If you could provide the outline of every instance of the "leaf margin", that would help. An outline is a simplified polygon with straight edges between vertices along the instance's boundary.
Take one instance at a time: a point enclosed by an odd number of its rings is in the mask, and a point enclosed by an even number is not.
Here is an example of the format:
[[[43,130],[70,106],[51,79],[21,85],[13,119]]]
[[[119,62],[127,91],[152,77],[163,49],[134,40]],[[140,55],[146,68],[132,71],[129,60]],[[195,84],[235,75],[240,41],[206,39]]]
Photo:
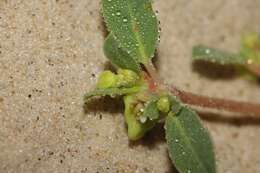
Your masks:
[[[199,173],[203,172],[204,173],[215,173],[216,171],[215,158],[213,146],[209,133],[202,125],[202,124],[199,118],[196,113],[192,110],[184,106],[183,106],[178,114],[169,113],[169,114],[166,118],[165,122],[166,138],[168,146],[169,154],[171,159],[175,165],[177,169],[181,172],[186,172]],[[205,158],[200,155],[197,156],[199,159],[196,160],[199,160],[201,158],[207,159],[203,161],[205,162],[207,166],[206,167],[202,165],[202,166],[199,170],[199,167],[195,168],[199,164],[193,161],[195,160],[189,160],[189,159],[193,156],[188,156],[188,161],[186,160],[181,160],[182,158],[178,156],[179,153],[175,151],[175,150],[179,144],[180,144],[182,139],[173,139],[173,137],[171,137],[176,135],[171,135],[174,133],[177,133],[176,127],[173,126],[173,122],[175,122],[175,126],[179,124],[174,121],[180,122],[181,121],[180,116],[182,116],[181,119],[189,114],[186,115],[182,114],[182,111],[187,111],[191,113],[190,115],[193,115],[193,118],[197,119],[198,124],[202,127],[206,135],[206,138],[208,138],[208,143],[209,145],[211,158]],[[193,168],[189,168],[188,169],[187,164],[189,164],[189,161],[190,161],[194,162],[189,165],[195,167],[193,170]],[[205,152],[205,150],[198,150],[199,154],[201,152]],[[184,153],[188,154],[187,150]],[[190,135],[192,134],[187,133]],[[172,130],[171,132],[169,131]]]

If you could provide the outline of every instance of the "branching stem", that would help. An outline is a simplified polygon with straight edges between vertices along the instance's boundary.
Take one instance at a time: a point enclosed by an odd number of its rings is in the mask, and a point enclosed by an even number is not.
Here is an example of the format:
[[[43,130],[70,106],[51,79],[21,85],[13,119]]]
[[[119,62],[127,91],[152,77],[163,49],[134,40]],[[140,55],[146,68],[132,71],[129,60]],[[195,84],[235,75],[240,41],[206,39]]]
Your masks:
[[[260,77],[260,66],[258,65],[248,65],[247,68],[253,73],[257,76]]]
[[[167,86],[163,81],[157,74],[156,70],[152,63],[150,63],[144,67],[146,68],[146,69],[152,79],[157,85],[160,89],[168,89],[172,94],[181,99],[184,103],[197,106],[216,109],[224,110],[232,112],[247,114],[250,116],[260,116],[260,104],[251,103],[247,102],[242,102],[230,100],[225,99],[215,98],[199,95],[192,93],[184,91],[178,89],[174,86]]]
[[[152,62],[151,61],[145,65],[145,67],[148,73],[153,80],[156,84],[156,85],[160,86],[158,85],[164,84],[163,80],[161,79],[156,70]]]

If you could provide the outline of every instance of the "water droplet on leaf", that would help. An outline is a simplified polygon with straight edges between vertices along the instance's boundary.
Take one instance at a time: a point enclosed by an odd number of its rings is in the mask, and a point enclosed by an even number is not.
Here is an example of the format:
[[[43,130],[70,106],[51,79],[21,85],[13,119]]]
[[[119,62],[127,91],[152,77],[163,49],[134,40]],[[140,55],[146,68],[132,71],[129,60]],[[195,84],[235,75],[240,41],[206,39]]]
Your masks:
[[[140,117],[140,122],[143,123],[145,123],[147,121],[147,117],[143,116]]]
[[[206,49],[205,52],[207,54],[209,54],[210,53],[210,49]]]

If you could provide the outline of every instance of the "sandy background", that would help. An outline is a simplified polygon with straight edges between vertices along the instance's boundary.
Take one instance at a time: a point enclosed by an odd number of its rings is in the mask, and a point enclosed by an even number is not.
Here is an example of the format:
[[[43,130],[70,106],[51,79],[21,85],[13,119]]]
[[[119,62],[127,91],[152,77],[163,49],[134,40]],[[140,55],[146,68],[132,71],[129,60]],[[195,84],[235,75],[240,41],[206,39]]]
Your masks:
[[[129,143],[126,133],[120,101],[108,100],[99,100],[96,104],[96,111],[85,113],[82,98],[84,93],[93,89],[99,73],[105,68],[107,61],[102,52],[105,31],[100,13],[100,1],[88,0],[0,0],[0,151],[0,172],[26,172],[43,173],[50,172],[71,173],[136,172],[140,173],[147,172],[175,172],[168,157],[162,127],[158,127],[139,143]],[[233,51],[239,48],[240,35],[245,32],[260,31],[260,0],[216,0],[212,1],[202,0],[165,0],[155,2],[154,7],[158,10],[162,28],[161,41],[158,52],[158,58],[156,62],[160,73],[168,82],[186,90],[217,97],[248,101],[260,102],[260,85],[237,76],[229,75],[233,72],[226,68],[225,73],[214,67],[193,65],[191,61],[191,48],[193,44],[201,43]],[[203,114],[203,120],[211,133],[215,145],[217,160],[217,166],[220,173],[255,173],[260,172],[260,120],[220,114]]]

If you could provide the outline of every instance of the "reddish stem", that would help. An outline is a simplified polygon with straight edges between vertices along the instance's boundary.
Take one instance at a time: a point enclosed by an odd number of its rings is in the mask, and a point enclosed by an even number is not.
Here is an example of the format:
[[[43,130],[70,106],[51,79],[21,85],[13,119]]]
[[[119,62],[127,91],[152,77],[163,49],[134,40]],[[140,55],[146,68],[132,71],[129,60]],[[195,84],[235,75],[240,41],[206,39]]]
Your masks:
[[[259,65],[255,65],[251,64],[253,65],[248,65],[247,68],[253,73],[259,77],[260,77],[260,66]]]
[[[157,73],[155,68],[151,61],[149,63],[145,64],[145,68],[153,81],[154,81],[155,84],[159,86],[160,85],[165,83],[163,81]]]
[[[222,109],[228,111],[240,113],[245,113],[251,115],[260,116],[260,104],[250,103],[246,102],[242,102],[230,100],[223,99],[217,98],[212,98],[205,96],[203,96],[184,91],[178,90],[178,89],[174,87],[170,87],[170,92],[179,98],[185,103],[192,105],[194,105],[204,107],[218,109]]]
[[[151,79],[149,80],[156,84],[155,88],[163,89],[163,90],[167,89],[174,95],[181,99],[184,103],[197,106],[209,108],[220,109],[233,112],[249,114],[250,115],[260,116],[260,104],[250,103],[246,102],[242,102],[224,99],[207,97],[208,96],[203,96],[184,91],[182,91],[173,86],[169,87],[168,88],[157,74],[155,69],[152,63],[148,63],[145,67],[149,74]],[[260,71],[258,71],[259,73],[260,75]]]

